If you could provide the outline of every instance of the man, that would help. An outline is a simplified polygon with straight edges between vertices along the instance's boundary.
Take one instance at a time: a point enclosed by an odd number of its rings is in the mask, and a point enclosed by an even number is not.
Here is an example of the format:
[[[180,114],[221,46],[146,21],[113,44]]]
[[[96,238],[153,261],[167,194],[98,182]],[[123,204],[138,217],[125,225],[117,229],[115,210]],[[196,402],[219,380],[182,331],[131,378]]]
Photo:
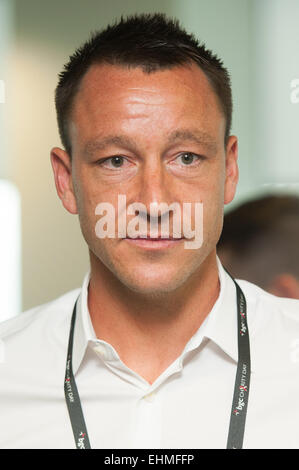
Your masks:
[[[299,447],[297,431],[299,407],[287,404],[288,390],[299,393],[299,381],[296,347],[299,336],[298,302],[277,298],[244,281],[238,286],[225,271],[216,256],[216,246],[222,229],[224,205],[233,199],[238,179],[237,156],[237,137],[230,135],[231,113],[231,95],[229,75],[219,59],[180,27],[177,21],[155,14],[128,17],[96,34],[73,54],[61,75],[55,94],[59,129],[64,149],[54,147],[50,153],[58,195],[67,211],[78,216],[90,256],[90,272],[84,277],[83,286],[47,304],[32,309],[15,320],[2,325],[1,335],[6,356],[2,366],[1,397],[1,446],[29,448],[180,448]],[[118,223],[123,213],[118,204],[119,196],[126,197],[126,208],[135,203],[144,204],[138,216],[146,231],[138,239],[128,235],[101,237],[97,229],[102,207],[114,207]],[[178,223],[166,239],[162,239],[162,223],[167,215],[174,222],[174,211],[166,210],[152,218],[152,207],[191,203],[190,228],[194,228],[197,219],[194,207],[203,207],[202,242],[197,249],[187,249],[188,231],[177,238]],[[151,220],[159,221],[159,235],[151,235]],[[136,214],[131,210],[127,219],[128,226]],[[252,360],[248,347],[248,327]]]
[[[256,284],[276,296],[299,299],[299,197],[294,195],[275,195],[263,196],[243,203],[226,214],[224,218],[224,226],[217,247],[217,252],[224,265],[234,277],[247,280]]]

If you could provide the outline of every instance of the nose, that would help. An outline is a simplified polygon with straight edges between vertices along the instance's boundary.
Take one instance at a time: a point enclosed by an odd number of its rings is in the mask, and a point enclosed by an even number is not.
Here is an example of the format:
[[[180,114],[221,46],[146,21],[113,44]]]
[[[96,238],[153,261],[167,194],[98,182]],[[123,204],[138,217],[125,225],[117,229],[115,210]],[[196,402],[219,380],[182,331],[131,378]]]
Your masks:
[[[144,164],[140,170],[137,180],[135,180],[134,196],[135,202],[141,203],[135,215],[139,216],[142,221],[147,221],[147,233],[150,229],[152,237],[158,236],[158,233],[172,235],[178,237],[181,232],[181,227],[180,204],[175,198],[175,192],[176,186],[172,175],[168,172],[164,162],[157,155],[157,158],[148,159]]]
[[[146,209],[147,215],[156,211],[160,207],[162,211],[158,213],[162,216],[169,211],[164,208],[163,210],[163,204],[170,205],[173,201],[174,194],[172,192],[172,187],[169,174],[167,172],[162,161],[158,158],[149,158],[145,163],[141,171],[138,188],[138,201],[142,203]]]

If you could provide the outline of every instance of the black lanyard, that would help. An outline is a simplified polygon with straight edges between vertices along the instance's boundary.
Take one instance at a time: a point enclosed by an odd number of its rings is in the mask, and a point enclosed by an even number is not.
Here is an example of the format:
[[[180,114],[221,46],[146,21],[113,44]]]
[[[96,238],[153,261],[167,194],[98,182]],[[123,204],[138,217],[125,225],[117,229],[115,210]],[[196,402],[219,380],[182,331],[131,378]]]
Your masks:
[[[233,398],[227,444],[227,449],[241,449],[243,444],[250,382],[250,354],[249,335],[246,314],[246,299],[240,287],[232,277],[236,287],[238,323],[238,361]],[[71,322],[68,347],[64,387],[65,397],[68,409],[76,446],[79,449],[91,449],[90,444],[79,395],[72,369],[72,358],[74,327],[75,325],[77,299],[74,306]]]

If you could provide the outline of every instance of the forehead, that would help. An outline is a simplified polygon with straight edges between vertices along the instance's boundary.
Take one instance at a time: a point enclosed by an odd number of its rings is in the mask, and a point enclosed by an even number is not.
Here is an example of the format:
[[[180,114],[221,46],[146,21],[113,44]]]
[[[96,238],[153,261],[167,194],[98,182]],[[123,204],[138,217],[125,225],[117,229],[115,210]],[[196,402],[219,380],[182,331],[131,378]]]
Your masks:
[[[71,133],[89,138],[97,133],[102,133],[114,126],[127,125],[132,128],[131,123],[150,126],[154,129],[158,127],[164,132],[173,129],[179,124],[183,127],[187,127],[193,123],[201,122],[202,132],[208,132],[219,122],[224,125],[224,118],[218,98],[203,71],[195,64],[190,64],[157,71],[150,73],[144,73],[141,67],[130,68],[116,65],[102,64],[94,64],[88,70],[82,80],[74,102],[71,119]]]
[[[126,67],[118,65],[102,64],[93,64],[86,72],[81,81],[75,101],[79,102],[95,100],[95,98],[104,102],[110,100],[111,96],[121,94],[130,93],[140,93],[149,94],[148,99],[152,98],[157,100],[158,104],[163,102],[163,96],[168,97],[172,94],[188,97],[192,96],[194,101],[197,99],[203,102],[205,98],[211,98],[212,95],[215,100],[215,104],[219,104],[215,93],[204,72],[196,64],[192,63],[161,70],[149,73],[144,72],[141,67]]]

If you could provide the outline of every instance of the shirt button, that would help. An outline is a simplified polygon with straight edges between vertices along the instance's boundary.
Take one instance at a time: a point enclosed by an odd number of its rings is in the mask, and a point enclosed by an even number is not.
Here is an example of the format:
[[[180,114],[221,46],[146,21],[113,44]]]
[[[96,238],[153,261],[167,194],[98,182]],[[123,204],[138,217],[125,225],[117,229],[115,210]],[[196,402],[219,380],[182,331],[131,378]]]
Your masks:
[[[157,393],[154,392],[150,393],[146,395],[143,397],[145,401],[146,400],[148,402],[152,403],[154,400],[156,396],[156,394]]]
[[[107,355],[105,347],[102,345],[98,345],[94,347],[94,349],[101,357],[105,358]]]

